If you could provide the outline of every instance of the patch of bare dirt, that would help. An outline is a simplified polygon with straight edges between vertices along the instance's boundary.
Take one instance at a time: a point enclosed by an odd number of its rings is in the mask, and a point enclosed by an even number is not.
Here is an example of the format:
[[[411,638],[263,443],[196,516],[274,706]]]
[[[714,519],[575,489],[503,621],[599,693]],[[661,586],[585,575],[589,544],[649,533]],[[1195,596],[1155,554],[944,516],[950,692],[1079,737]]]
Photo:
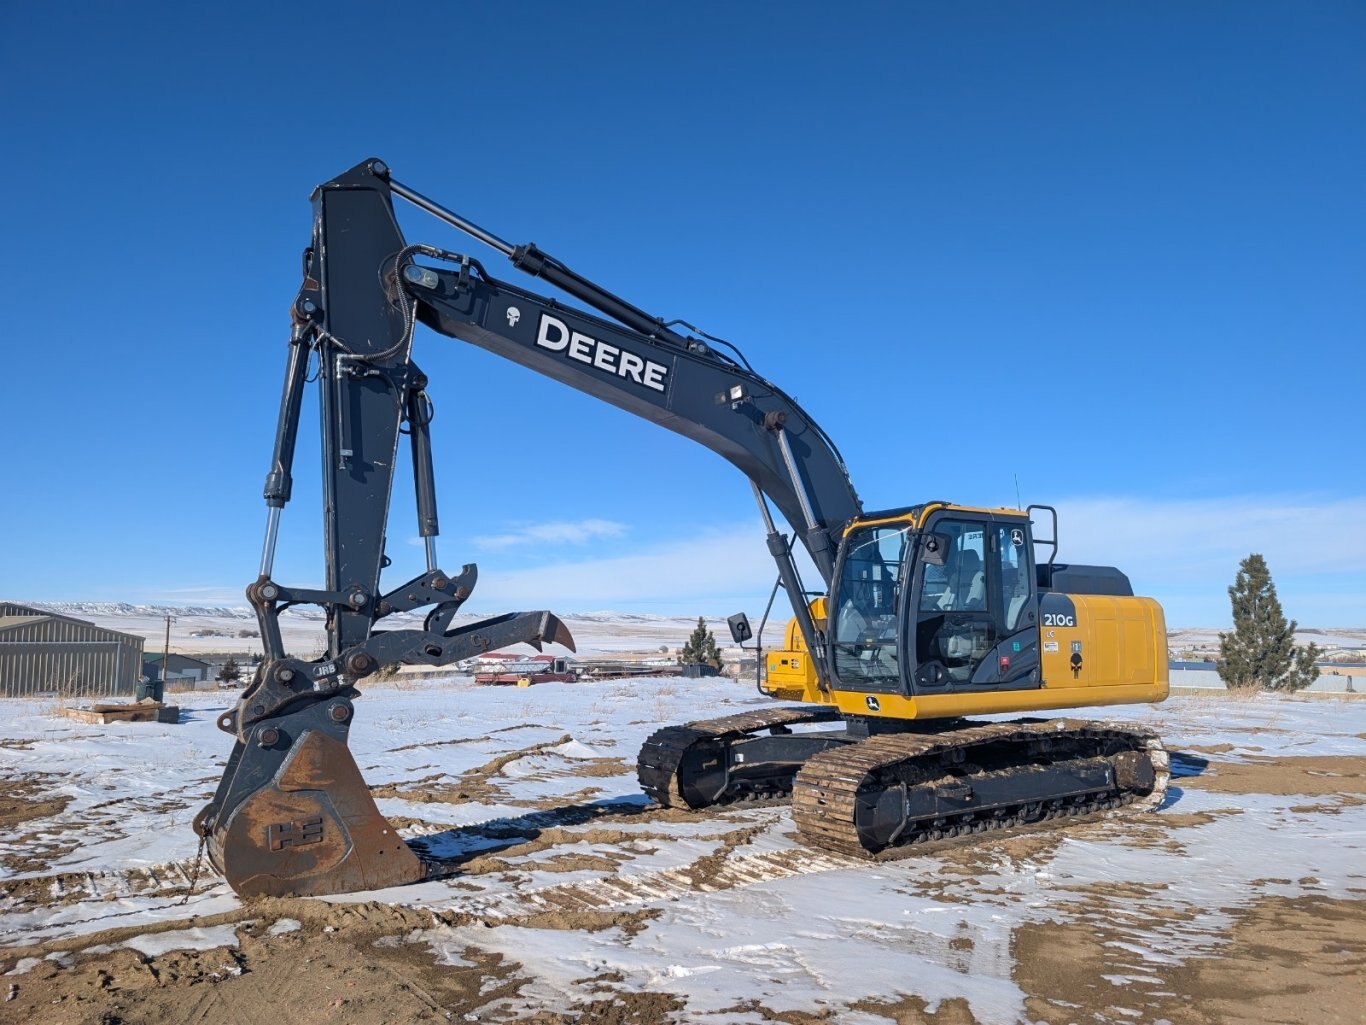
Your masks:
[[[596,871],[615,873],[621,863],[632,859],[632,855],[621,852],[604,851],[593,853],[567,853],[540,860],[535,863],[537,870],[555,873],[564,873],[582,871]]]
[[[390,753],[396,753],[445,746],[454,746],[477,742],[484,740],[484,736],[467,737],[443,740],[427,741],[390,748]]]
[[[755,837],[767,828],[763,823],[732,830],[712,839],[721,840],[721,846],[710,854],[697,858],[692,864],[681,870],[694,890],[703,890],[721,875],[728,861],[737,848],[750,845]]]
[[[633,936],[644,930],[649,922],[661,915],[661,909],[649,908],[626,912],[585,910],[557,910],[542,912],[516,920],[519,926],[541,929],[595,932],[619,928],[626,936]]]
[[[198,951],[176,951],[150,958],[130,949],[75,956],[69,968],[51,960],[8,980],[18,986],[14,999],[0,1006],[0,1021],[70,1025],[235,1025],[245,1022],[282,1020],[305,1025],[317,1023],[360,1025],[457,1021],[497,1000],[516,997],[525,979],[498,955],[472,949],[464,951],[465,966],[440,965],[425,945],[374,945],[370,935],[305,930],[278,936],[244,927],[238,931],[240,946]]]
[[[455,781],[445,782],[445,774],[437,774],[401,784],[390,784],[371,787],[372,795],[377,798],[388,797],[419,803],[456,803],[464,801],[479,801],[516,804],[525,802],[511,801],[495,779],[504,767],[514,761],[534,755],[569,742],[573,739],[568,733],[560,738],[498,755],[484,764],[464,772]]]
[[[73,798],[51,793],[57,782],[56,777],[34,775],[5,781],[4,787],[0,794],[0,829],[10,832],[19,824],[31,820],[51,817],[60,814]]]
[[[789,1025],[819,1025],[833,1021],[829,1010],[816,1013],[798,1010],[775,1010],[754,999],[747,999],[722,1009],[717,1013],[722,1016],[727,1014],[757,1016],[761,1021],[785,1023]]]
[[[671,994],[631,991],[618,991],[613,996],[576,1005],[564,1011],[542,1010],[516,1020],[534,1025],[583,1025],[588,1022],[594,1025],[674,1025],[677,1021],[676,1012],[683,1009],[684,1004]]]
[[[297,898],[264,898],[222,915],[109,930],[81,937],[79,949],[68,939],[2,952],[0,972],[11,970],[24,958],[45,959],[3,982],[15,985],[13,999],[0,1003],[0,1023],[59,1025],[238,1025],[242,1022],[281,1020],[303,1025],[379,1025],[456,1021],[606,1022],[621,1025],[664,1025],[683,1004],[670,995],[621,991],[610,974],[594,982],[592,1000],[552,1011],[537,1011],[519,995],[527,979],[518,964],[472,946],[462,951],[460,965],[441,964],[424,942],[406,942],[401,938],[432,927],[478,925],[479,918],[450,911],[435,912],[374,902],[343,904]],[[566,909],[545,911],[503,923],[532,928],[591,932],[615,928],[633,936],[659,912],[648,908],[618,913]],[[222,924],[237,925],[238,947],[172,951],[152,958],[120,945],[137,936]],[[298,930],[272,936],[270,927],[286,917],[300,924]]]
[[[626,774],[634,771],[634,763],[629,764],[624,758],[616,757],[574,758],[556,772],[556,776],[567,776],[601,778],[610,778]]]
[[[51,825],[40,831],[19,829],[22,824],[51,818],[60,814],[71,801],[71,797],[54,793],[58,777],[45,774],[33,774],[4,782],[0,797],[0,827],[6,841],[16,849],[2,858],[0,862],[10,873],[29,873],[45,870],[51,860],[68,854],[79,846],[79,839],[64,837],[75,828],[67,824]]]
[[[1206,770],[1197,776],[1182,777],[1181,786],[1232,794],[1258,793],[1283,796],[1304,795],[1366,794],[1366,756],[1287,756],[1273,759],[1257,757],[1246,761],[1212,761]]]
[[[1366,804],[1366,795],[1359,795],[1346,794],[1334,796],[1331,800],[1319,803],[1290,805],[1289,810],[1296,813],[1303,814],[1321,813],[1328,814],[1340,814],[1342,810]]]
[[[1366,902],[1308,896],[1298,898],[1268,897],[1247,908],[1225,910],[1237,919],[1224,944],[1212,953],[1174,965],[1147,958],[1133,948],[1133,934],[1117,932],[1100,914],[1077,922],[1028,924],[1016,930],[1012,944],[1014,978],[1027,995],[1026,1008],[1031,1019],[1049,1025],[1070,1025],[1077,1022],[1149,1022],[1164,1019],[1184,1025],[1223,1025],[1234,1022],[1258,1025],[1344,1025],[1363,1022],[1361,979],[1366,967]],[[1151,923],[1155,930],[1168,923],[1159,917]]]
[[[894,1001],[867,999],[851,1005],[853,1009],[887,1018],[899,1025],[978,1025],[978,1019],[974,1017],[966,1000],[957,998],[940,1001],[933,1013],[927,1011],[928,1003],[921,998],[914,996],[904,996]]]

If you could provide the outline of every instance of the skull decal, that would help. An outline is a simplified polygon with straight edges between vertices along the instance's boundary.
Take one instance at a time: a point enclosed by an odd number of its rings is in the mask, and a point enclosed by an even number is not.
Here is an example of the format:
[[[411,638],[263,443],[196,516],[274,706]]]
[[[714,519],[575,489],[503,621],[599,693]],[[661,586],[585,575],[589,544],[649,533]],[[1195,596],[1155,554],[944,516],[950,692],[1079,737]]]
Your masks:
[[[509,326],[515,326],[522,315],[520,311],[517,307],[509,307],[506,312],[507,321]]]

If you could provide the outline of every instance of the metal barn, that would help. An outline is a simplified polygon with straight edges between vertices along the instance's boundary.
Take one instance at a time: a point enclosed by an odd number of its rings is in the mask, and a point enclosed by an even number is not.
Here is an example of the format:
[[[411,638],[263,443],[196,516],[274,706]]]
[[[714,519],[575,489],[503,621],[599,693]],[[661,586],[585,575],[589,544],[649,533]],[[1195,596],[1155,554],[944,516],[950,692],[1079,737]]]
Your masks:
[[[99,627],[92,623],[6,602],[0,602],[0,696],[22,696],[54,692],[64,695],[131,695],[142,672],[143,638]]]

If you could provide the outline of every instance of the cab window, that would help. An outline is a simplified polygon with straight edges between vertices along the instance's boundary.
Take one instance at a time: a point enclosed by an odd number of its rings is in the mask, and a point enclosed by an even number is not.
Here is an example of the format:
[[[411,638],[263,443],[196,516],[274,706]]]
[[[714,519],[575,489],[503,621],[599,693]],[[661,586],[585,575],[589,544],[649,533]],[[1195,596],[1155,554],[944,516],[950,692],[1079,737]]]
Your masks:
[[[986,587],[984,549],[984,524],[971,522],[941,521],[935,531],[948,540],[943,566],[926,565],[920,604],[920,612],[979,611],[986,608]]]
[[[936,520],[932,528],[944,551],[942,566],[922,561],[921,593],[916,618],[915,652],[918,665],[917,680],[919,684],[966,683],[995,643],[997,633],[989,601],[997,596],[987,588],[1000,586],[989,582],[987,558],[988,537],[995,538],[985,522],[945,519]]]
[[[1001,607],[1006,631],[1013,632],[1018,629],[1030,594],[1030,582],[1032,570],[1029,561],[1028,538],[1024,530],[1019,526],[998,525],[996,529],[995,558],[1000,569],[997,577],[1001,594]]]
[[[846,538],[844,559],[838,585],[833,639],[836,674],[846,687],[895,683],[900,679],[897,657],[897,612],[901,583],[901,573],[910,527],[904,524],[856,529]]]

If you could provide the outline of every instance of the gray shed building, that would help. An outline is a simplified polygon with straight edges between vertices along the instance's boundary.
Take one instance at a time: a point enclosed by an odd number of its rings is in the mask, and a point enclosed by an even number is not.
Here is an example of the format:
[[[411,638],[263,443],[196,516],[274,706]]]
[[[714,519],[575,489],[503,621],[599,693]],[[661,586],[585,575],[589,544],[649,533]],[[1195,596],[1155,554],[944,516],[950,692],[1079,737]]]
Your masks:
[[[142,672],[144,638],[99,627],[92,623],[7,602],[0,602],[0,696],[23,696],[53,691],[65,695],[131,695]]]
[[[164,662],[166,670],[165,685],[177,685],[192,684],[208,680],[210,667],[208,662],[176,653],[145,652],[142,657],[142,673],[149,681],[160,681]]]

